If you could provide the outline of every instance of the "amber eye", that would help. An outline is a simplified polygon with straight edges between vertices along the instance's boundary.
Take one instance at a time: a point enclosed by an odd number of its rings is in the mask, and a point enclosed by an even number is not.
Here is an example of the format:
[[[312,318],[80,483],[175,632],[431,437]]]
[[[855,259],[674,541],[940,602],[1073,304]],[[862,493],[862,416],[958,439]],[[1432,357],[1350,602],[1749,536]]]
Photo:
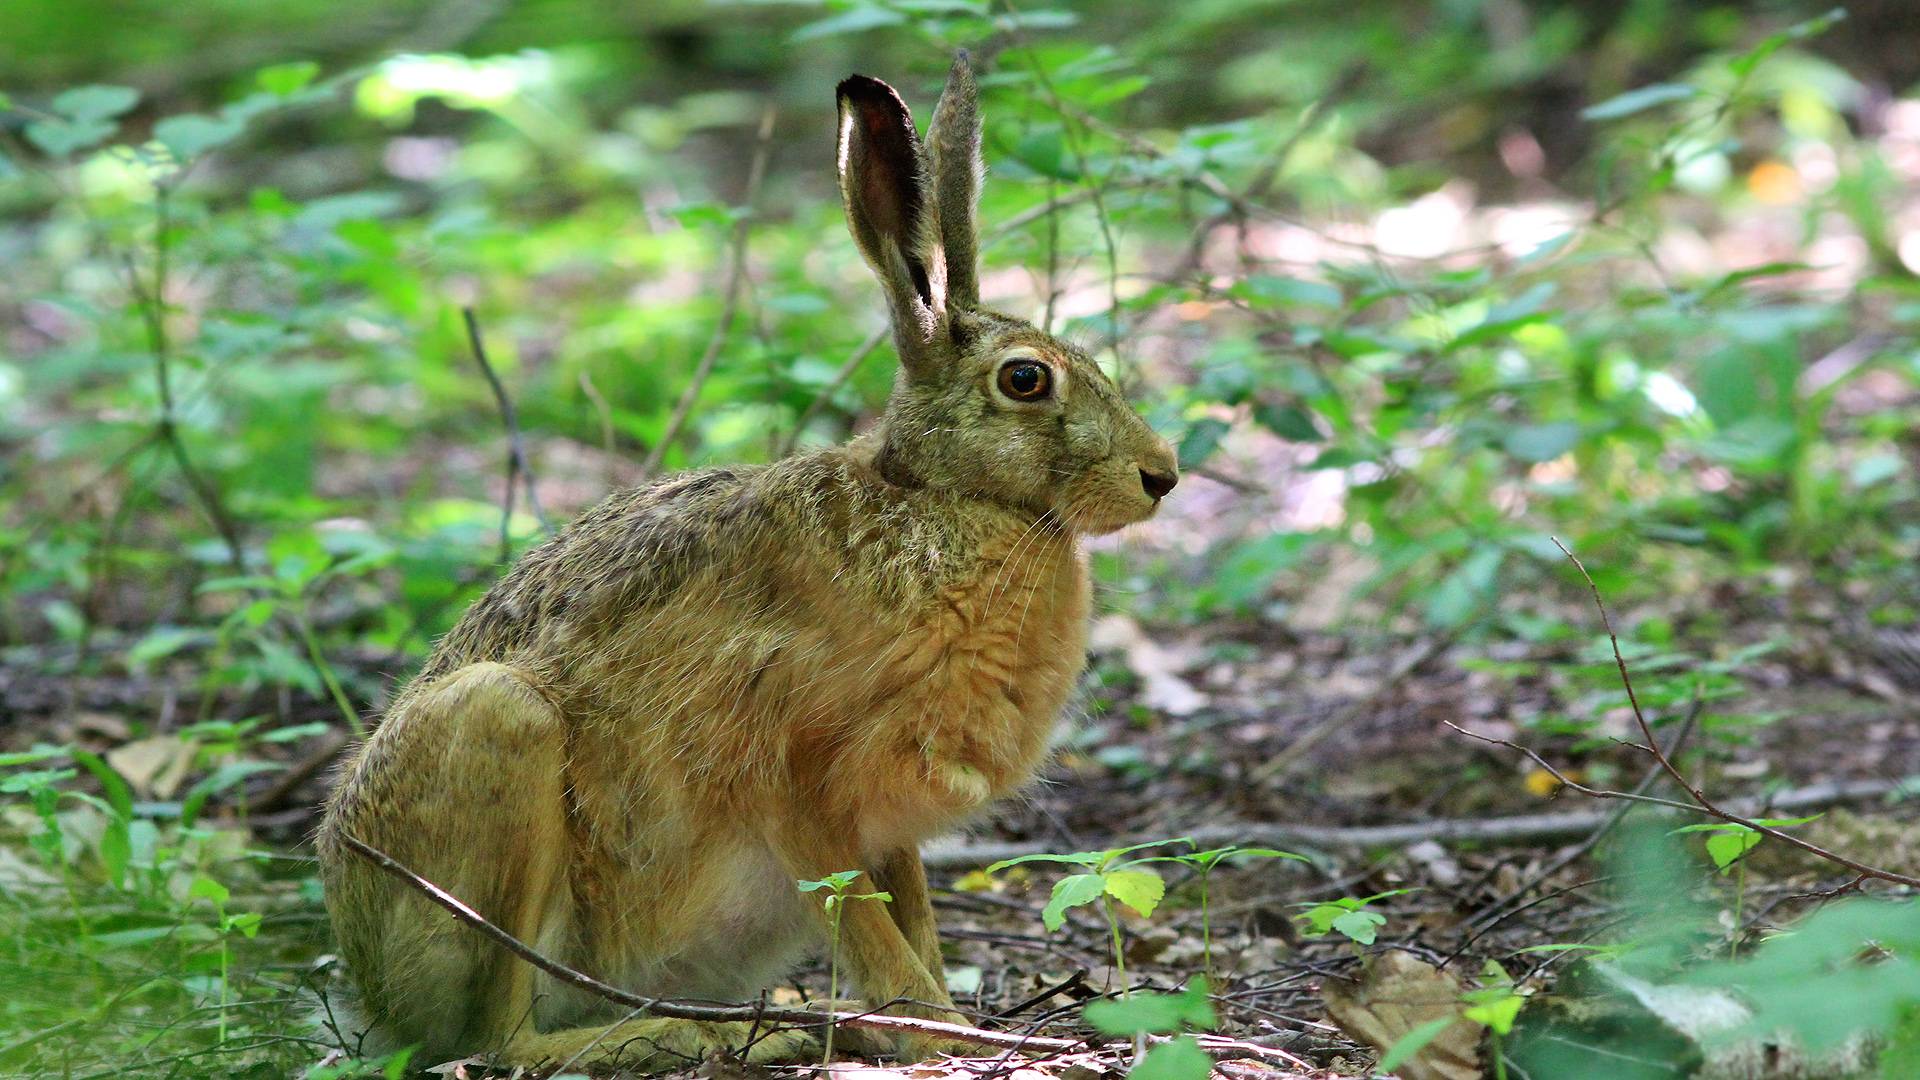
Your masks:
[[[1013,400],[1027,402],[1044,399],[1050,393],[1052,380],[1049,368],[1044,364],[1029,360],[1016,360],[1003,365],[998,372],[998,386],[1002,393]]]

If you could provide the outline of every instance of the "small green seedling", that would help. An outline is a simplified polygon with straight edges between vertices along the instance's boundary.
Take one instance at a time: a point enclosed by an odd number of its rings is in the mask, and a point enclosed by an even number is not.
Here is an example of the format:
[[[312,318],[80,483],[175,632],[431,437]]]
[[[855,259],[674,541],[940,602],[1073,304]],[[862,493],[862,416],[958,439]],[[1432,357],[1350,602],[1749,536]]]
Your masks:
[[[1363,898],[1345,897],[1319,904],[1304,905],[1308,910],[1293,917],[1302,924],[1302,933],[1309,937],[1320,937],[1335,931],[1361,946],[1374,944],[1378,928],[1386,923],[1386,916],[1367,908],[1375,901],[1415,891],[1409,888],[1384,892]]]
[[[1672,833],[1705,833],[1705,851],[1723,876],[1731,872],[1735,875],[1735,897],[1733,915],[1734,936],[1731,945],[1731,953],[1737,956],[1739,944],[1739,929],[1743,921],[1746,866],[1745,856],[1758,846],[1766,835],[1760,831],[1743,824],[1728,822],[1708,822],[1677,828]],[[1817,819],[1817,815],[1788,819],[1756,819],[1755,824],[1770,828],[1781,828],[1802,825]]]
[[[830,874],[819,880],[803,880],[796,883],[801,893],[811,893],[825,890],[829,893],[823,901],[828,920],[830,935],[829,977],[830,981],[829,1002],[837,1002],[839,998],[838,965],[838,953],[840,941],[841,917],[845,903],[849,901],[876,901],[889,904],[893,898],[890,892],[882,891],[855,894],[849,891],[854,880],[861,876],[862,870],[847,870]],[[835,1030],[833,1022],[828,1020],[823,1055],[823,1065],[831,1061]]]
[[[1218,1022],[1209,998],[1209,982],[1203,977],[1194,977],[1184,989],[1176,993],[1144,993],[1117,1000],[1103,999],[1089,1003],[1082,1014],[1089,1025],[1106,1034],[1131,1036],[1140,1047],[1148,1035],[1177,1036],[1155,1045],[1143,1054],[1136,1054],[1136,1062],[1128,1075],[1128,1080],[1207,1080],[1214,1066],[1211,1058],[1188,1033],[1188,1029],[1211,1030]]]
[[[1408,1031],[1386,1050],[1374,1068],[1378,1074],[1390,1074],[1408,1062],[1445,1030],[1462,1020],[1488,1028],[1495,1080],[1507,1080],[1503,1042],[1532,991],[1520,989],[1506,970],[1495,961],[1489,960],[1482,969],[1483,986],[1463,993],[1460,998],[1462,1009],[1456,1014],[1429,1021]]]
[[[1175,844],[1192,844],[1189,838],[1149,842],[1123,848],[1068,854],[1032,854],[998,862],[986,868],[989,875],[1016,865],[1037,862],[1059,863],[1083,867],[1085,872],[1068,875],[1056,883],[1041,918],[1049,932],[1063,927],[1067,910],[1099,902],[1108,926],[1115,969],[1125,995],[1127,984],[1120,923],[1112,905],[1117,900],[1143,917],[1150,917],[1165,895],[1165,882],[1156,872],[1141,868],[1149,863],[1175,861],[1175,856],[1160,856],[1135,859],[1122,858],[1136,851]]]
[[[1210,980],[1214,975],[1211,949],[1210,906],[1209,888],[1211,873],[1220,863],[1229,859],[1241,860],[1259,858],[1278,858],[1310,862],[1305,856],[1275,849],[1227,847],[1172,856],[1173,861],[1196,868],[1199,878],[1202,927],[1204,973]]]
[[[224,1043],[226,1039],[226,1008],[229,1000],[231,955],[229,935],[236,930],[250,940],[258,933],[262,920],[260,913],[228,913],[226,906],[231,897],[230,889],[210,877],[202,876],[193,880],[188,893],[189,899],[204,899],[213,907],[220,936],[219,954],[220,1016],[218,1023],[219,1041]]]

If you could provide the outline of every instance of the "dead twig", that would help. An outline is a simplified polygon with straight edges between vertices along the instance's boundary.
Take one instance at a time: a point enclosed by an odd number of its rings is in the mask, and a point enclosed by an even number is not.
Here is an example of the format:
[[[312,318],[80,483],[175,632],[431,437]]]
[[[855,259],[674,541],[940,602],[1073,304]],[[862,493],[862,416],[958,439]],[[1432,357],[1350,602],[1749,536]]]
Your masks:
[[[553,529],[538,500],[534,474],[524,446],[515,407],[488,357],[475,310],[467,305],[462,311],[471,352],[492,389],[509,439],[500,533],[501,562],[506,562],[511,554],[511,520],[515,503],[515,488],[523,481],[529,506],[545,532],[551,534]]]
[[[1501,897],[1481,910],[1468,926],[1476,932],[1455,952],[1456,956],[1503,919],[1508,908],[1541,884],[1595,848],[1624,818],[1632,806],[1628,804],[1619,807],[1609,814],[1603,824],[1578,843],[1570,846]],[[1704,707],[1704,699],[1696,694],[1678,731],[1665,750],[1668,755],[1677,754],[1690,736]],[[1654,764],[1633,789],[1633,794],[1644,794],[1664,773]]]
[[[747,245],[753,218],[753,207],[767,168],[776,111],[769,107],[762,115],[740,215],[735,222],[729,246],[729,264],[723,292],[722,309],[710,338],[696,366],[692,379],[676,404],[666,426],[645,459],[641,471],[644,476],[654,476],[687,421],[728,337],[737,312],[746,277]]]
[[[793,453],[808,424],[834,395],[849,379],[870,354],[875,351],[889,333],[889,327],[883,325],[874,331],[856,347],[832,378],[815,396],[798,417],[781,448],[778,456],[784,457]]]
[[[1203,826],[1186,832],[1198,847],[1212,847],[1235,844],[1332,851],[1403,847],[1430,840],[1438,842],[1517,843],[1582,837],[1605,824],[1611,814],[1604,812],[1519,815],[1477,819],[1443,819],[1374,826],[1324,827],[1266,822],[1236,823]],[[1841,803],[1875,800],[1905,789],[1899,781],[1864,780],[1822,783],[1782,792],[1763,800],[1742,800],[1729,804],[1747,813],[1807,811]],[[974,867],[1005,859],[1053,850],[1049,845],[1030,842],[999,843],[938,843],[923,850],[923,863],[932,870]],[[1151,838],[1136,836],[1086,840],[1086,848],[1120,847]],[[1697,812],[1699,808],[1669,800],[1650,800]]]
[[[224,506],[218,491],[192,461],[176,424],[177,411],[171,376],[172,349],[167,328],[165,306],[170,263],[171,218],[168,187],[163,183],[155,183],[155,229],[153,278],[150,292],[142,280],[130,256],[127,261],[128,283],[141,312],[154,365],[161,413],[155,428],[157,436],[167,447],[181,475],[227,547],[230,565],[237,572],[245,572],[244,551],[238,528]]]
[[[1557,538],[1550,538],[1580,573],[1594,598],[1638,730],[1646,742],[1635,747],[1649,755],[1659,770],[1675,782],[1690,799],[1684,802],[1639,793],[1592,788],[1572,780],[1534,751],[1508,740],[1479,735],[1448,724],[1469,737],[1522,752],[1562,784],[1589,797],[1651,804],[1715,818],[1767,836],[1864,877],[1920,889],[1920,879],[1869,865],[1720,806],[1678,768],[1667,751],[1662,749],[1640,705],[1609,614],[1597,585],[1578,557]]]
[[[1080,1039],[1046,1038],[983,1030],[958,1024],[916,1018],[749,1005],[731,1006],[699,1005],[642,996],[608,984],[551,959],[486,919],[464,902],[381,851],[351,835],[341,835],[341,842],[383,871],[413,887],[457,919],[517,957],[558,980],[624,1006],[655,1016],[710,1022],[761,1021],[807,1028],[822,1028],[829,1024],[911,1034],[1006,1049],[1015,1048],[1040,1052],[1070,1052],[1088,1045]]]

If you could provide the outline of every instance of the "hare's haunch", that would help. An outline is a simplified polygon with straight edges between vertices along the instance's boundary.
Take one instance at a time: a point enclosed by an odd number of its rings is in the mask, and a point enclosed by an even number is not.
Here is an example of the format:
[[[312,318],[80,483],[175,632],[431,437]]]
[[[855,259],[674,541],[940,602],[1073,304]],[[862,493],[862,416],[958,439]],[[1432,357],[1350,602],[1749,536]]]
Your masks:
[[[955,65],[923,146],[901,99],[881,81],[855,75],[840,84],[840,178],[852,234],[885,290],[902,367],[881,424],[853,444],[764,465],[683,474],[611,496],[529,555],[468,611],[347,765],[318,835],[327,902],[373,1046],[420,1044],[419,1063],[490,1052],[507,1064],[665,1067],[749,1041],[744,1027],[621,1015],[496,948],[346,849],[339,837],[356,835],[457,895],[504,929],[568,965],[649,996],[748,1001],[824,940],[822,908],[794,883],[857,867],[894,899],[845,906],[840,954],[869,1005],[951,1020],[919,844],[1029,781],[1082,666],[1089,589],[1077,538],[1148,518],[1176,480],[1174,457],[1085,354],[1021,321],[979,307],[975,261],[980,132],[974,84],[964,56]],[[789,1060],[809,1052],[807,1038],[790,1032],[752,1042],[751,1060]],[[930,1049],[855,1044],[855,1051]]]

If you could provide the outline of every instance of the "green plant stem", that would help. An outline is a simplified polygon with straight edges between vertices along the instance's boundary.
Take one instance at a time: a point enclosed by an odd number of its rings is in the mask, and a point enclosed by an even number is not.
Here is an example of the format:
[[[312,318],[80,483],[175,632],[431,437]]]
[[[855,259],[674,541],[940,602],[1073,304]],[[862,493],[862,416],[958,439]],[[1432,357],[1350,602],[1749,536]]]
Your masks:
[[[1103,912],[1107,920],[1111,936],[1111,945],[1116,975],[1120,984],[1120,993],[1123,998],[1130,996],[1130,988],[1124,960],[1121,927],[1110,896],[1103,895],[1101,899]]]
[[[366,734],[363,723],[330,665],[324,657],[310,623],[303,613],[295,612],[292,617],[309,655],[310,660],[321,677],[333,701],[350,729],[360,738],[364,738]]]
[[[1744,898],[1746,883],[1746,859],[1744,853],[1736,864],[1736,893],[1734,905],[1732,932],[1730,944],[1730,958],[1737,959],[1742,933]]]
[[[829,1002],[837,1002],[839,998],[838,983],[838,953],[840,937],[841,913],[838,893],[830,899],[830,939]],[[830,1018],[826,1025],[822,1063],[823,1068],[831,1064],[836,1026]]]
[[[1214,975],[1211,948],[1210,911],[1210,867],[1201,871],[1200,881],[1203,946],[1203,971],[1211,984]]]

